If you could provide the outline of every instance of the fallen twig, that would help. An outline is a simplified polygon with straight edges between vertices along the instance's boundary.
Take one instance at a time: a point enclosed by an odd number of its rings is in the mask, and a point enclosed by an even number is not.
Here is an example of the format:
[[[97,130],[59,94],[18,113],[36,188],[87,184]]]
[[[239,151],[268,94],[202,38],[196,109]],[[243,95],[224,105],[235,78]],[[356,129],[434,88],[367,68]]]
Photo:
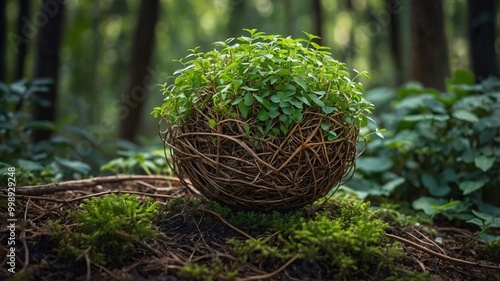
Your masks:
[[[463,260],[447,256],[424,247],[416,243],[401,237],[394,235],[386,233],[385,234],[386,236],[390,238],[394,239],[405,244],[409,245],[426,253],[440,258],[447,261],[470,266],[478,266],[486,268],[495,269],[500,269],[500,266],[496,266],[481,264],[480,263]]]
[[[139,180],[144,181],[148,180],[153,181],[163,181],[170,182],[174,181],[178,182],[180,181],[177,177],[165,176],[132,175],[122,176],[124,175],[113,176],[97,177],[89,179],[68,181],[57,183],[41,184],[43,185],[18,187],[16,190],[17,195],[43,195],[58,192],[72,190],[84,187],[91,187],[99,184],[120,182],[127,181],[132,181]]]

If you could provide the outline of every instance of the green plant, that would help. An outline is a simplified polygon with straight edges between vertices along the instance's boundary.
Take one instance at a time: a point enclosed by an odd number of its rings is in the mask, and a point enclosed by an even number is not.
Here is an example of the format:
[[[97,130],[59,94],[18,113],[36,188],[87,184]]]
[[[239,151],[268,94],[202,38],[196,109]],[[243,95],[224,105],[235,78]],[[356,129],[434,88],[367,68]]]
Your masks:
[[[411,82],[396,92],[385,89],[374,90],[366,95],[382,111],[375,116],[376,121],[388,129],[384,139],[376,139],[372,141],[362,157],[357,159],[357,173],[349,184],[351,188],[373,195],[390,195],[397,199],[413,201],[413,206],[431,215],[439,213],[450,218],[460,218],[466,220],[472,218],[471,209],[475,206],[483,212],[493,215],[500,213],[500,202],[496,193],[496,188],[500,182],[500,174],[492,172],[500,161],[500,122],[500,109],[498,105],[500,101],[500,94],[497,90],[500,85],[499,80],[488,80],[474,86],[474,76],[467,71],[459,70],[447,81],[448,93],[442,93]]]
[[[138,151],[122,151],[117,153],[123,157],[116,158],[101,166],[101,171],[110,171],[115,174],[134,174],[145,173],[148,175],[160,175],[171,174],[171,170],[166,161],[163,149],[157,149],[155,150],[142,152]]]
[[[70,213],[70,217],[77,223],[73,226],[66,228],[57,223],[54,228],[56,236],[60,243],[59,254],[63,254],[78,257],[88,253],[89,258],[93,261],[102,264],[120,265],[135,249],[133,242],[140,239],[151,239],[156,236],[156,232],[152,226],[152,221],[153,217],[157,212],[158,203],[152,203],[147,197],[144,202],[140,202],[137,196],[128,194],[118,196],[114,194],[98,198],[86,199],[79,209]]]
[[[478,239],[484,242],[487,242],[493,240],[500,240],[500,237],[496,236],[487,235],[487,231],[492,228],[500,228],[500,217],[494,217],[488,214],[472,210],[472,212],[476,217],[466,222],[477,225],[480,229],[480,231],[473,240]]]
[[[361,83],[353,81],[359,76],[366,76],[366,72],[358,72],[352,80],[345,64],[332,58],[326,47],[319,46],[312,41],[316,36],[306,33],[309,39],[295,39],[278,35],[267,35],[254,29],[246,29],[250,36],[242,36],[213,44],[219,49],[204,53],[197,52],[198,48],[192,49],[190,54],[180,61],[184,68],[175,72],[170,83],[164,85],[165,101],[161,107],[155,107],[152,113],[155,117],[161,116],[171,122],[182,124],[192,111],[202,111],[207,106],[212,107],[218,120],[211,118],[208,122],[214,129],[221,120],[230,119],[248,120],[253,117],[252,129],[258,130],[258,136],[265,138],[280,135],[286,135],[292,125],[299,122],[307,108],[312,108],[323,114],[342,112],[347,123],[362,127],[367,124],[368,115],[374,106],[362,97],[363,88]],[[326,122],[322,126],[329,141],[337,138],[337,134]],[[243,133],[248,135],[249,124]]]
[[[78,160],[70,159],[66,155],[74,155],[76,148],[75,142],[60,132],[68,131],[68,126],[76,117],[72,115],[60,119],[55,122],[33,120],[30,108],[33,104],[47,105],[47,101],[35,96],[34,92],[43,92],[52,81],[44,79],[37,79],[32,81],[22,80],[9,85],[0,82],[0,159],[0,174],[5,173],[8,168],[12,166],[16,167],[18,185],[32,185],[44,182],[53,182],[64,178],[81,178],[89,175],[91,169],[89,165]],[[37,143],[33,143],[31,139],[33,132],[38,130],[48,130],[56,133],[50,140]]]

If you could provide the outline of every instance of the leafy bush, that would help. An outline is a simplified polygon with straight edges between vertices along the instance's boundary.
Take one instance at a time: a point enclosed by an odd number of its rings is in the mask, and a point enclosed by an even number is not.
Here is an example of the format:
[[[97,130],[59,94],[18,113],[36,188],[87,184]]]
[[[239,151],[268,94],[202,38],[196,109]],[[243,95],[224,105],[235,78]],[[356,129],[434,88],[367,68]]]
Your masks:
[[[355,124],[357,128],[367,125],[367,116],[374,107],[362,97],[363,88],[361,84],[353,81],[360,75],[366,77],[366,72],[361,72],[351,80],[348,70],[344,64],[332,58],[326,47],[319,46],[312,41],[316,36],[306,33],[309,39],[295,39],[278,35],[267,35],[254,29],[246,30],[251,35],[214,43],[218,49],[204,53],[197,52],[198,48],[192,49],[190,54],[180,61],[184,68],[175,72],[170,83],[164,85],[165,102],[161,107],[157,107],[152,111],[155,116],[162,116],[172,123],[182,124],[184,119],[193,111],[212,108],[220,120],[228,119],[253,120],[252,128],[258,131],[260,137],[270,137],[278,135],[286,135],[292,124],[298,123],[302,119],[305,108],[312,108],[322,114],[330,114],[334,112],[344,112],[345,120],[350,124]],[[326,130],[326,134],[329,140],[336,138],[335,132]],[[209,119],[210,126],[215,127],[219,120]]]
[[[475,207],[486,213],[498,214],[499,210],[492,205],[500,206],[499,198],[495,192],[500,182],[500,173],[496,172],[500,159],[500,94],[498,90],[500,80],[488,80],[478,85],[473,85],[474,76],[467,71],[457,71],[453,77],[447,81],[448,93],[443,93],[425,88],[418,84],[409,83],[397,91],[379,89],[367,94],[367,98],[376,104],[381,113],[375,113],[378,122],[388,129],[384,139],[374,140],[357,163],[358,173],[348,186],[371,195],[391,195],[396,198],[413,201],[413,206],[431,215],[439,212],[449,217],[471,218],[470,209]]]
[[[55,232],[61,246],[59,250],[59,254],[67,255],[77,257],[88,251],[89,257],[92,261],[102,264],[109,264],[120,265],[135,249],[133,241],[137,239],[150,239],[156,237],[156,232],[152,227],[152,221],[153,217],[157,212],[157,207],[158,203],[153,203],[147,198],[142,204],[135,195],[126,194],[119,196],[113,194],[98,198],[86,199],[79,210],[70,213],[70,217],[76,221],[76,225],[67,229],[63,229],[61,225],[56,225]]]
[[[16,167],[19,185],[26,185],[57,181],[64,177],[80,178],[90,174],[91,167],[80,161],[72,159],[68,159],[67,155],[75,155],[75,142],[60,134],[56,134],[48,141],[33,143],[31,139],[33,132],[37,130],[47,130],[58,132],[68,129],[67,124],[74,120],[75,116],[69,116],[53,122],[43,121],[35,121],[29,111],[33,104],[47,105],[48,101],[39,98],[34,95],[35,92],[45,91],[47,85],[52,81],[40,79],[29,82],[24,80],[8,85],[0,82],[0,173],[4,174],[9,166]]]

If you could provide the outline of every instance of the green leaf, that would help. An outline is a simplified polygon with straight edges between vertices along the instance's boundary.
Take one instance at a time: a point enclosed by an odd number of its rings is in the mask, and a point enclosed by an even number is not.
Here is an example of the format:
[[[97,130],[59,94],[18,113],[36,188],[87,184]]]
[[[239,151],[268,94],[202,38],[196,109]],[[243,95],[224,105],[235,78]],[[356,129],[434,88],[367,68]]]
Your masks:
[[[425,214],[429,215],[433,215],[439,211],[435,207],[441,206],[447,204],[447,201],[444,199],[439,199],[430,197],[426,197],[424,196],[417,199],[412,202],[412,207],[417,210],[423,210]]]
[[[338,138],[338,134],[335,131],[331,130],[329,132],[328,130],[327,137],[328,141],[332,141]]]
[[[239,110],[243,118],[247,118],[248,116],[249,109],[248,108],[243,102],[240,102],[238,105]]]
[[[390,169],[393,165],[392,161],[389,157],[385,157],[381,156],[379,157],[361,157],[356,160],[356,167],[360,170],[367,173],[378,173],[386,171]]]
[[[88,174],[91,170],[91,167],[87,164],[80,161],[64,159],[56,156],[55,159],[57,163],[64,167],[84,175]]]
[[[261,109],[257,115],[257,117],[260,121],[264,121],[269,119],[269,114],[265,109]]]
[[[461,191],[462,190],[463,191],[463,195],[466,195],[471,193],[483,187],[488,180],[486,179],[480,179],[482,180],[469,181],[465,181],[461,182],[458,184]]]
[[[334,107],[333,107],[326,106],[322,107],[322,109],[325,114],[329,114],[333,112],[336,108]]]
[[[467,221],[468,223],[472,223],[480,227],[484,226],[484,222],[480,219],[478,218],[474,218],[472,219]]]
[[[244,98],[239,97],[235,99],[232,103],[232,105],[235,105],[240,103],[243,99]]]
[[[269,117],[274,118],[276,118],[279,114],[280,113],[276,110],[270,110],[269,113]]]
[[[474,159],[475,166],[480,169],[484,172],[488,171],[493,165],[495,161],[495,157],[490,157],[483,155],[479,156]]]
[[[288,106],[284,107],[283,106],[282,110],[284,114],[289,115],[293,115],[294,113],[294,109],[292,107]]]
[[[303,90],[307,92],[308,91],[308,87],[306,83],[302,80],[297,78],[293,78],[292,81],[293,81],[299,85]]]
[[[329,129],[329,124],[325,122],[322,122],[321,124],[321,128],[326,131],[327,130]]]
[[[251,93],[247,93],[246,95],[245,93],[244,100],[244,104],[249,107],[250,106],[252,106],[254,101],[253,96]]]
[[[479,118],[474,114],[468,111],[464,110],[458,110],[453,112],[452,111],[452,116],[457,119],[469,122],[475,122],[479,121]]]
[[[217,122],[213,119],[209,119],[208,121],[210,126],[213,128],[215,128],[217,124]]]
[[[254,92],[252,91],[258,91],[258,89],[253,88],[246,86],[241,86],[241,89],[248,91]]]
[[[308,99],[304,96],[297,96],[297,99],[301,100],[303,103],[309,106],[311,106],[311,105]]]
[[[479,218],[486,222],[490,222],[494,220],[496,218],[492,216],[491,215],[474,210],[472,210],[472,213]]]
[[[317,104],[319,107],[323,107],[325,106],[324,102],[323,102],[318,98],[316,94],[309,94],[309,96],[313,102]]]
[[[20,166],[23,170],[27,171],[31,171],[42,170],[43,168],[44,167],[40,164],[29,160],[20,159],[16,161],[19,168]]]

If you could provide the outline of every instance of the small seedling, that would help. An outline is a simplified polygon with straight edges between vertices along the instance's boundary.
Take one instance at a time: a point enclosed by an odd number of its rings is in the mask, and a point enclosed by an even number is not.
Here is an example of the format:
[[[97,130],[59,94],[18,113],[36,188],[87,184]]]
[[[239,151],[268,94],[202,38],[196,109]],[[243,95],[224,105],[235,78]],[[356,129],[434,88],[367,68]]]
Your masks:
[[[494,217],[490,215],[480,212],[472,210],[473,214],[477,217],[466,222],[479,226],[480,232],[470,241],[465,245],[461,248],[463,249],[470,245],[470,244],[476,240],[481,240],[479,241],[487,242],[492,241],[498,239],[498,237],[493,236],[486,233],[489,229],[494,228],[500,228],[500,217]]]

